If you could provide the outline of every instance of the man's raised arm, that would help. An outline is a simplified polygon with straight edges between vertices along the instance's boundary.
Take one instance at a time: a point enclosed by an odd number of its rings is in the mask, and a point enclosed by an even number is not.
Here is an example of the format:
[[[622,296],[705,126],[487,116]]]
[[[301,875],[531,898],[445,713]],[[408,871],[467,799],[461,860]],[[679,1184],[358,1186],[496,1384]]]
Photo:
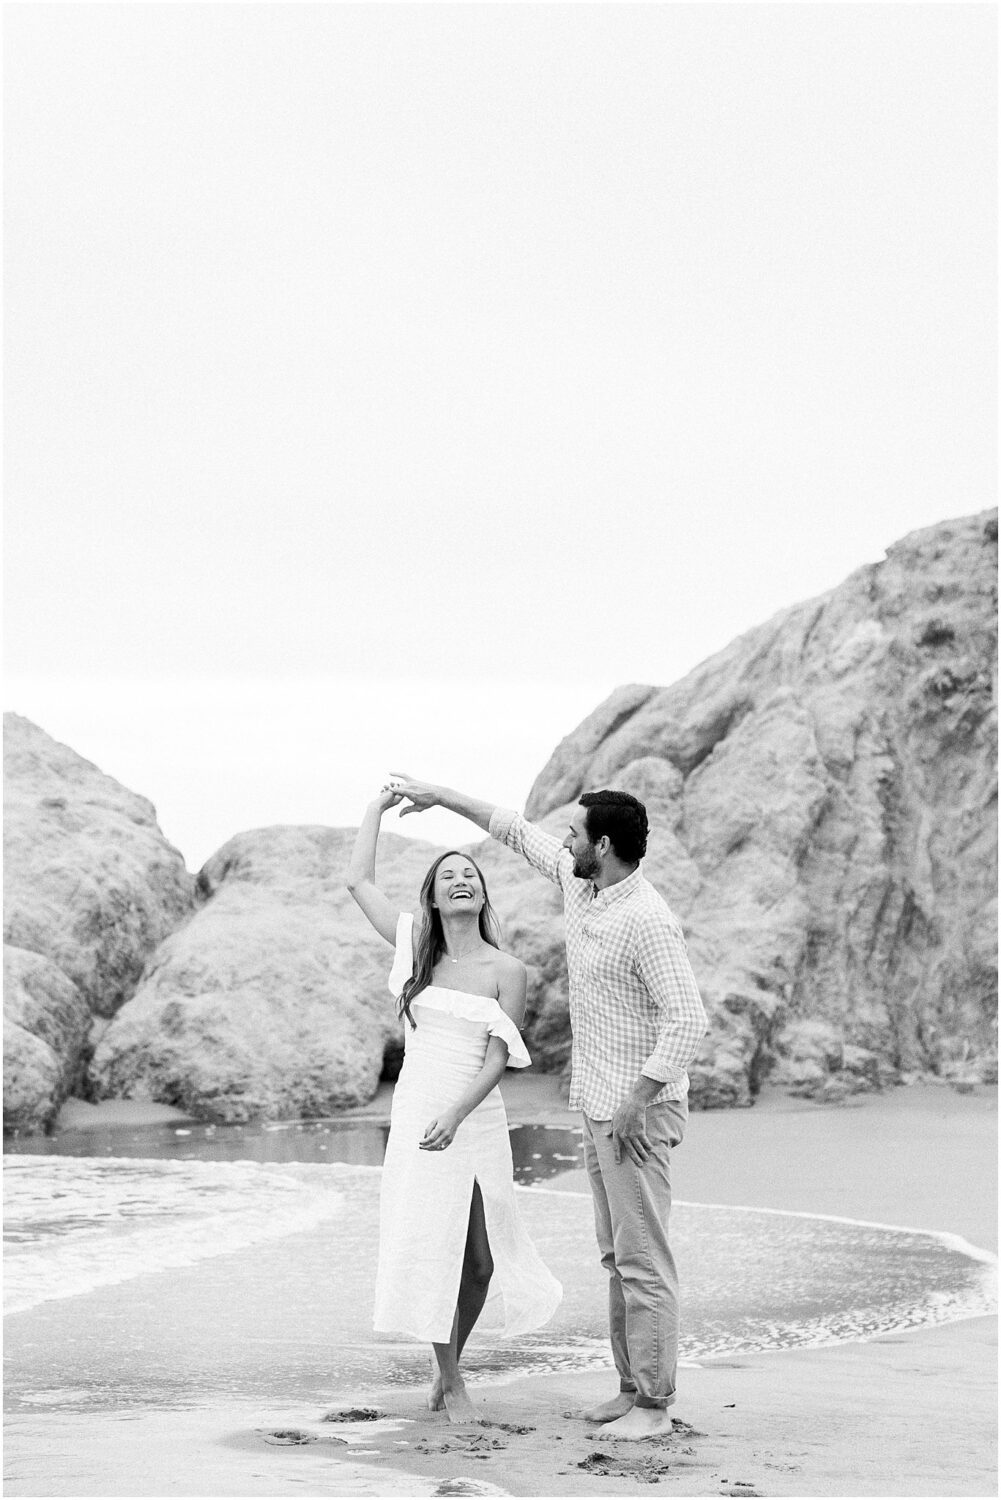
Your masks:
[[[449,788],[417,780],[402,773],[392,773],[392,788],[411,804],[400,809],[400,816],[440,806],[472,821],[497,840],[521,855],[544,876],[560,885],[572,873],[572,859],[557,838],[526,820],[519,814]]]
[[[495,805],[446,787],[417,780],[403,773],[393,772],[393,788],[411,804],[400,809],[400,816],[425,811],[436,805],[467,818],[488,833],[491,818],[496,809]]]

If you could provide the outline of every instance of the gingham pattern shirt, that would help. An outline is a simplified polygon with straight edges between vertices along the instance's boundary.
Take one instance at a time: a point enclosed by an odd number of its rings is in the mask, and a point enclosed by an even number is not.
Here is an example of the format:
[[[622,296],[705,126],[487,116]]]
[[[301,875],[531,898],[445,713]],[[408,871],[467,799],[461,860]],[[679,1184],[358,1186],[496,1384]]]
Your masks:
[[[563,890],[572,1038],[572,1069],[569,1105],[596,1120],[608,1120],[631,1092],[639,1074],[665,1085],[649,1103],[684,1099],[690,1085],[686,1069],[707,1030],[706,1015],[689,961],[682,929],[665,901],[638,869],[618,883],[598,891],[590,880],[573,876],[573,857],[558,840],[513,811],[497,808],[490,819],[489,834],[519,854]]]

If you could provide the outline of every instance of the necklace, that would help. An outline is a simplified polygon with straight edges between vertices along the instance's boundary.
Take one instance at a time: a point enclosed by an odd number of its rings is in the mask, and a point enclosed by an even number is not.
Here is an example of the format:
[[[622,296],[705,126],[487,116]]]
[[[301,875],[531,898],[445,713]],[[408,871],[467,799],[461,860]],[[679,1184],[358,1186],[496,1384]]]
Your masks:
[[[470,957],[475,950],[470,950],[469,953],[463,954],[456,958],[446,952],[444,956],[448,958],[454,965],[461,963],[465,958]]]

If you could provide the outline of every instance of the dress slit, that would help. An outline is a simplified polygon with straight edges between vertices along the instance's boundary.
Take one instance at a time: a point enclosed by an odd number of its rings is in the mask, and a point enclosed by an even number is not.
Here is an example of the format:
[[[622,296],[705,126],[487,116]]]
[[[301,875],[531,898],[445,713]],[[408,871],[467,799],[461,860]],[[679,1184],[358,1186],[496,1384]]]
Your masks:
[[[481,1209],[483,1224],[483,1232],[487,1256],[492,1266],[491,1279],[496,1268],[491,1246],[486,1201],[478,1178],[474,1173],[473,1180],[473,1191],[471,1192],[469,1214],[467,1218],[467,1229],[463,1260],[468,1250],[471,1224],[476,1191],[479,1191]]]

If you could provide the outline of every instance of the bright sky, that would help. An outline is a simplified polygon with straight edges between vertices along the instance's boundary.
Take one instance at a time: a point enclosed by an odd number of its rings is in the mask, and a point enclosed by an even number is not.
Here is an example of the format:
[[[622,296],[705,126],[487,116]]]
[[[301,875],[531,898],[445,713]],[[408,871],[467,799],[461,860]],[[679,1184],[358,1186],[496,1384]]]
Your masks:
[[[6,4],[6,707],[22,712],[155,802],[164,829],[194,869],[234,831],[277,821],[353,824],[386,771],[401,767],[518,805],[556,744],[619,682],[670,682],[775,610],[831,587],[909,530],[995,504],[996,9],[982,5],[86,4]],[[447,815],[426,815],[401,830],[449,841],[469,831]]]

